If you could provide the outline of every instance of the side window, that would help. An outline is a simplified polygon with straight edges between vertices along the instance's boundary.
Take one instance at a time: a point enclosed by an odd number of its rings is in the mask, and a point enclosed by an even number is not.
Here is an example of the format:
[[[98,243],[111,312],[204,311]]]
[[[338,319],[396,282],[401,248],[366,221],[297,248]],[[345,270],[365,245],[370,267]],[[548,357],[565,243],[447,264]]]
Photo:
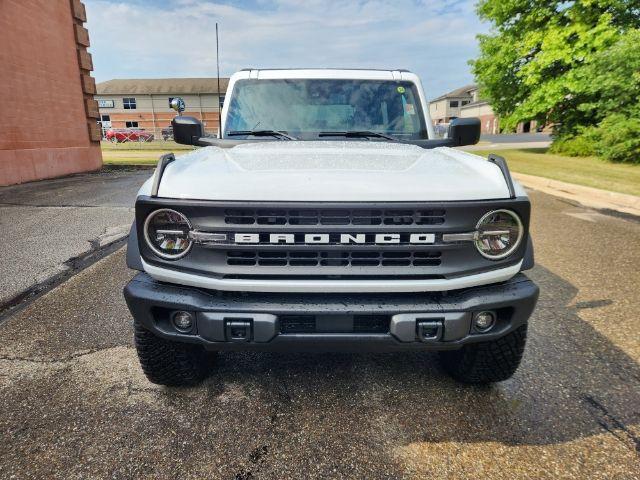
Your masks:
[[[126,97],[124,98],[123,99],[123,108],[126,109],[136,109],[136,99],[132,97]]]
[[[449,103],[450,108],[455,108],[459,106],[459,104],[458,100],[451,100]]]
[[[126,128],[138,128],[138,122],[136,121],[127,121],[125,122]]]
[[[169,96],[168,101],[169,108],[171,108],[171,103],[175,97],[170,97]]]

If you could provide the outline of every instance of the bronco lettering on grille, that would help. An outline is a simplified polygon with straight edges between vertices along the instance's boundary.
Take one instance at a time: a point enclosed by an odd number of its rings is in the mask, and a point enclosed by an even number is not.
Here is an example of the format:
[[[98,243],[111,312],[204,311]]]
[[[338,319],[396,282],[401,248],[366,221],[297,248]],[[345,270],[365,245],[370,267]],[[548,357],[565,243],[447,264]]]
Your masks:
[[[320,245],[324,244],[347,245],[406,244],[435,244],[436,235],[432,233],[412,233],[408,232],[402,233],[271,233],[267,232],[255,233],[241,233],[221,234],[206,232],[192,232],[191,238],[197,243],[210,244],[229,244],[294,245]]]

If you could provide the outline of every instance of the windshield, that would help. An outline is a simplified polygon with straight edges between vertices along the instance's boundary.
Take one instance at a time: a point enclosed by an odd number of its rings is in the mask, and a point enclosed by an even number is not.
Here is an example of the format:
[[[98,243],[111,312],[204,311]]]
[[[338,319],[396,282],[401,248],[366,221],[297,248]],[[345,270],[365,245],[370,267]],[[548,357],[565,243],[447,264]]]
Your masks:
[[[292,79],[262,80],[248,79],[236,82],[230,100],[225,127],[225,137],[244,131],[267,130],[282,132],[304,139],[317,139],[322,132],[339,132],[369,131],[405,139],[426,139],[428,136],[416,86],[413,82],[366,80],[319,79]]]

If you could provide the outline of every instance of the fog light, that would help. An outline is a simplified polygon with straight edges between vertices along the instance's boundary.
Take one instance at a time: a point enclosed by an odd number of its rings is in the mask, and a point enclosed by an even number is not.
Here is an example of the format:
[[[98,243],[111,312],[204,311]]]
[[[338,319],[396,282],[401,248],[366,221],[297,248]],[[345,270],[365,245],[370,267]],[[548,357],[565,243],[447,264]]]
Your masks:
[[[486,332],[490,330],[494,326],[495,322],[495,315],[491,312],[486,311],[484,312],[477,313],[474,319],[474,325],[476,330],[480,332]]]
[[[174,325],[177,330],[184,332],[191,331],[193,324],[193,317],[191,313],[184,311],[177,311],[173,316],[172,320]]]

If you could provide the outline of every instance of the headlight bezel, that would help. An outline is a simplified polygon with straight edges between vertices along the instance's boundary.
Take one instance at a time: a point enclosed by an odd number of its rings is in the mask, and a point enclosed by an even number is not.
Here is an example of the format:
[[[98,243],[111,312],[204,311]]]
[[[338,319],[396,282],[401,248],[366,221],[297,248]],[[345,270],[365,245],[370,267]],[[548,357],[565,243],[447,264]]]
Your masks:
[[[505,208],[492,210],[484,214],[477,223],[473,242],[476,249],[484,258],[491,260],[501,260],[508,257],[514,253],[520,246],[524,237],[524,225],[519,215],[515,212]],[[518,236],[511,246],[504,252],[497,255],[492,255],[488,254],[479,247],[478,244],[480,233],[480,228],[487,218],[491,216],[500,213],[506,214],[515,219],[518,229]]]
[[[193,246],[193,242],[189,237],[189,233],[193,228],[191,222],[185,214],[177,210],[170,208],[160,208],[150,212],[145,219],[143,227],[143,234],[146,245],[155,255],[163,259],[172,261],[181,259],[187,255],[191,250]],[[158,214],[168,212],[181,216],[188,227],[187,237],[189,240],[189,244],[186,249],[178,254],[168,254],[159,250],[150,239],[149,232],[149,226],[154,217]]]

